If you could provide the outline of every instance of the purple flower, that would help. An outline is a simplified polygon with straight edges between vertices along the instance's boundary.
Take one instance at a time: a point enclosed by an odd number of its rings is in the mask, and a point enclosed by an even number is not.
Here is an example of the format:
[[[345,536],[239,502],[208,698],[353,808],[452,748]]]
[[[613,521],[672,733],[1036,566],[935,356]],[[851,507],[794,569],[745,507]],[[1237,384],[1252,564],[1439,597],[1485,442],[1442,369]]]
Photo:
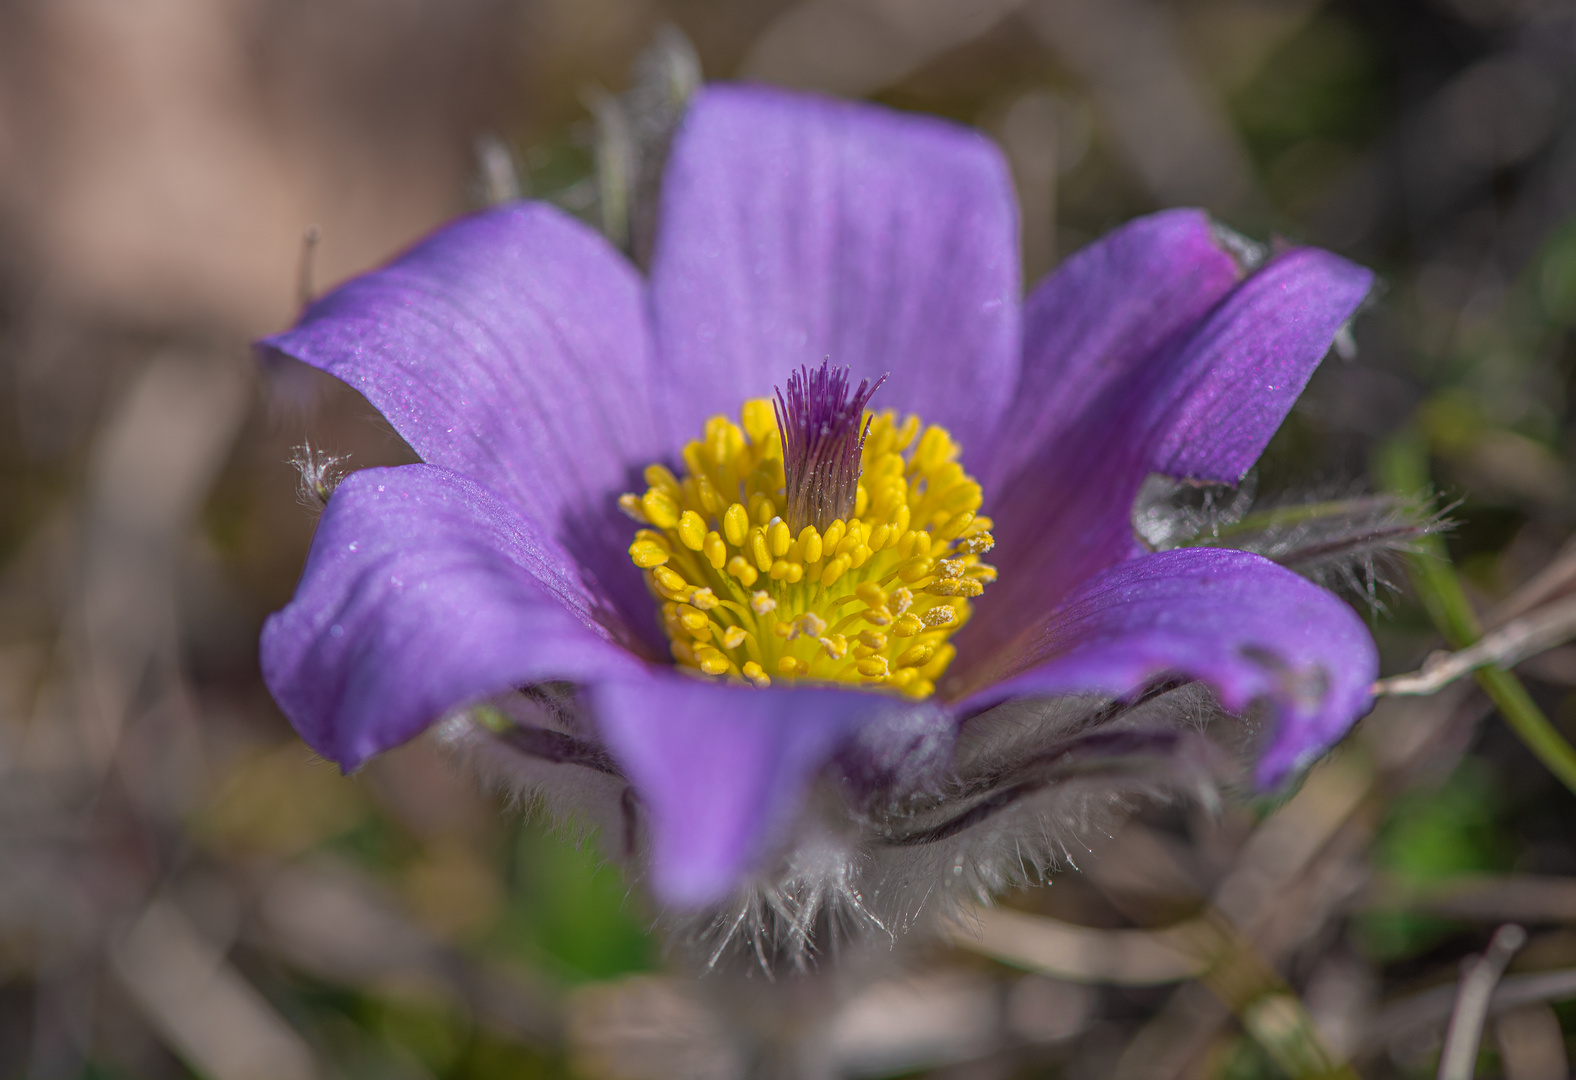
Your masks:
[[[384,413],[424,463],[353,473],[328,502],[295,598],[264,627],[261,658],[268,687],[306,742],[348,770],[450,716],[459,740],[501,742],[554,793],[604,814],[605,825],[647,854],[657,896],[682,909],[718,904],[749,882],[846,879],[869,851],[939,846],[992,820],[989,843],[1002,843],[999,813],[1071,781],[1069,763],[1172,754],[1187,740],[1173,708],[1164,724],[1147,723],[1145,706],[1184,683],[1208,687],[1224,709],[1265,719],[1255,778],[1271,786],[1330,747],[1367,708],[1377,655],[1360,618],[1332,594],[1254,553],[1201,547],[1149,552],[1131,527],[1134,496],[1150,474],[1233,485],[1247,472],[1371,284],[1370,273],[1319,249],[1289,248],[1248,269],[1200,211],[1170,211],[1134,221],[1074,256],[1021,302],[1014,199],[999,153],[979,134],[933,119],[754,87],[714,85],[697,95],[676,136],[665,176],[656,251],[646,280],[597,234],[544,203],[509,204],[460,221],[312,305],[296,327],[264,344],[347,381]],[[924,698],[848,685],[794,677],[807,667],[741,671],[716,638],[673,648],[690,670],[676,670],[663,626],[698,581],[670,595],[651,561],[732,557],[723,510],[678,524],[663,502],[648,541],[619,509],[620,494],[666,489],[710,419],[789,384],[782,412],[858,420],[861,409],[787,378],[825,358],[863,378],[890,374],[870,407],[941,426],[960,447],[974,506],[993,519],[995,585],[922,595],[968,625],[936,632],[957,655]],[[757,571],[713,560],[720,584],[775,570],[803,523],[825,523],[852,499],[848,444],[789,446],[790,467],[828,479],[805,500],[804,521],[758,522],[768,551]],[[939,574],[985,581],[981,540]],[[809,620],[831,658],[859,644]],[[650,544],[644,573],[631,563],[631,542]],[[714,654],[719,677],[695,673]]]

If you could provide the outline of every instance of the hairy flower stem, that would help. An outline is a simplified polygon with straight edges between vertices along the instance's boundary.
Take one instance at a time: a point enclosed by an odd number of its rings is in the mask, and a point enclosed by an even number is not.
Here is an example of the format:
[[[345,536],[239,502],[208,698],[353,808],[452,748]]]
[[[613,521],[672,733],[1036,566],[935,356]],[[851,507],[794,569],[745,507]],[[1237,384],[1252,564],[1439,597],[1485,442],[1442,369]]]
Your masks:
[[[1419,537],[1417,550],[1407,558],[1408,574],[1431,619],[1452,650],[1460,650],[1475,644],[1483,635],[1482,627],[1463,590],[1443,540],[1435,534]],[[1534,702],[1518,676],[1501,666],[1485,666],[1475,671],[1473,676],[1526,747],[1568,788],[1576,794],[1576,749],[1563,737]],[[1426,445],[1419,434],[1407,431],[1385,446],[1376,464],[1383,482],[1391,489],[1404,494],[1423,492],[1430,487]]]
[[[1286,506],[1247,514],[1235,523],[1220,525],[1209,537],[1201,537],[1189,542],[1194,545],[1213,545],[1222,540],[1279,527],[1285,527],[1322,519],[1344,517],[1365,511],[1372,507],[1385,505],[1389,500],[1368,498],[1330,500]]]

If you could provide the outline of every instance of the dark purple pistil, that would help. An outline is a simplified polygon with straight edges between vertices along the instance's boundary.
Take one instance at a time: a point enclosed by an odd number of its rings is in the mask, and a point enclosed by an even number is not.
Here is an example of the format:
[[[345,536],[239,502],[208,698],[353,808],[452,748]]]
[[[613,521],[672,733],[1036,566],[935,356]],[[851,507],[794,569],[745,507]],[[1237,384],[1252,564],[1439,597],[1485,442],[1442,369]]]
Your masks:
[[[814,373],[805,367],[789,376],[786,393],[777,387],[774,410],[782,439],[786,485],[786,521],[795,534],[809,524],[824,532],[834,520],[849,520],[854,515],[864,439],[870,424],[861,422],[866,404],[888,376],[884,374],[872,384],[864,379],[850,398],[848,368],[833,370],[828,359]]]

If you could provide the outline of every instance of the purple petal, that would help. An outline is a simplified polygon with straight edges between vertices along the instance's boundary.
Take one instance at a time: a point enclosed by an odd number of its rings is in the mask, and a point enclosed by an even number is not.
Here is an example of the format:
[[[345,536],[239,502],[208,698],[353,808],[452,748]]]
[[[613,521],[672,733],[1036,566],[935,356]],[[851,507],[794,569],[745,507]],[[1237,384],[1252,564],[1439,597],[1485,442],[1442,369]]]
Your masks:
[[[1138,365],[1107,382],[1078,418],[1045,441],[992,502],[998,546],[993,558],[1005,586],[986,594],[967,636],[959,636],[961,675],[1013,639],[1038,613],[1050,610],[1090,575],[1140,552],[1129,521],[1133,500],[1144,478],[1153,471],[1198,480],[1236,483],[1258,457],[1342,327],[1371,288],[1372,273],[1326,252],[1303,248],[1281,254],[1235,288],[1184,336],[1177,336]]]
[[[569,555],[494,494],[467,477],[427,465],[357,471],[340,484],[324,513],[295,597],[265,622],[260,649],[264,681],[298,732],[317,752],[351,770],[376,753],[407,740],[457,705],[518,686],[550,679],[585,680],[642,670],[632,656],[607,638]]]
[[[632,267],[598,234],[544,203],[515,203],[466,218],[436,233],[385,267],[349,282],[307,308],[297,327],[262,343],[334,375],[360,390],[425,461],[473,477],[508,498],[572,552],[628,614],[650,612],[638,577],[625,554],[630,527],[616,512],[616,496],[636,483],[632,471],[673,449],[655,439],[642,282]]]
[[[1024,306],[1024,351],[1018,391],[1003,423],[1004,434],[992,459],[969,465],[985,479],[987,493],[994,492],[1053,437],[1067,430],[1113,381],[1129,376],[1177,334],[1190,328],[1243,277],[1237,262],[1216,241],[1212,224],[1204,211],[1181,208],[1136,219],[1077,252],[1033,289]]]
[[[679,132],[665,174],[661,224],[651,277],[655,329],[675,439],[693,439],[711,413],[735,414],[743,399],[768,395],[798,366],[822,361],[851,367],[854,379],[893,373],[872,407],[911,411],[950,428],[966,449],[983,451],[1016,381],[1019,277],[1015,199],[1000,153],[979,133],[928,117],[755,86],[712,86],[696,98]]]
[[[1236,484],[1255,463],[1330,348],[1336,332],[1350,320],[1373,286],[1374,273],[1328,252],[1311,248],[1296,248],[1277,257],[1237,289],[1195,335],[1170,376],[1158,380],[1158,399],[1165,401],[1150,458],[1151,469],[1170,476]]]
[[[1239,712],[1255,700],[1266,699],[1275,711],[1275,727],[1255,773],[1261,786],[1273,785],[1332,746],[1369,707],[1378,663],[1373,639],[1355,612],[1333,594],[1253,553],[1194,547],[1153,554],[1115,566],[1084,584],[1062,607],[1021,639],[980,683],[996,682],[958,706],[963,714],[1011,697],[1089,692],[1129,698],[1162,677],[1179,675],[1204,680],[1215,689],[1226,709]]]
[[[672,674],[645,679],[607,682],[593,688],[592,701],[603,738],[631,780],[649,812],[653,832],[652,884],[659,897],[678,906],[695,907],[720,900],[768,855],[801,806],[808,780],[863,723],[894,709],[893,699],[874,694],[831,690],[761,690],[724,686]]]

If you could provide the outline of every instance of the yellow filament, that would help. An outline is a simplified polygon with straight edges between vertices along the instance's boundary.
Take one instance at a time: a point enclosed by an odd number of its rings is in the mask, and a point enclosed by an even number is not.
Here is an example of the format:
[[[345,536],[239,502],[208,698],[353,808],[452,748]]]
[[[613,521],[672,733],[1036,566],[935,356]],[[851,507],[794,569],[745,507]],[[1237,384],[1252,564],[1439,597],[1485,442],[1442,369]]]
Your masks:
[[[978,515],[982,489],[958,464],[959,449],[947,431],[909,416],[900,425],[892,412],[870,414],[854,516],[821,530],[787,521],[781,442],[769,399],[746,401],[738,423],[719,415],[706,422],[703,437],[682,448],[683,477],[657,464],[645,470],[646,492],[621,496],[618,506],[642,525],[628,551],[662,605],[663,621],[678,665],[706,675],[765,688],[777,681],[827,682],[886,689],[921,698],[929,695],[957,652],[947,639],[968,621],[971,603],[997,576],[979,557],[993,548],[990,519]]]

